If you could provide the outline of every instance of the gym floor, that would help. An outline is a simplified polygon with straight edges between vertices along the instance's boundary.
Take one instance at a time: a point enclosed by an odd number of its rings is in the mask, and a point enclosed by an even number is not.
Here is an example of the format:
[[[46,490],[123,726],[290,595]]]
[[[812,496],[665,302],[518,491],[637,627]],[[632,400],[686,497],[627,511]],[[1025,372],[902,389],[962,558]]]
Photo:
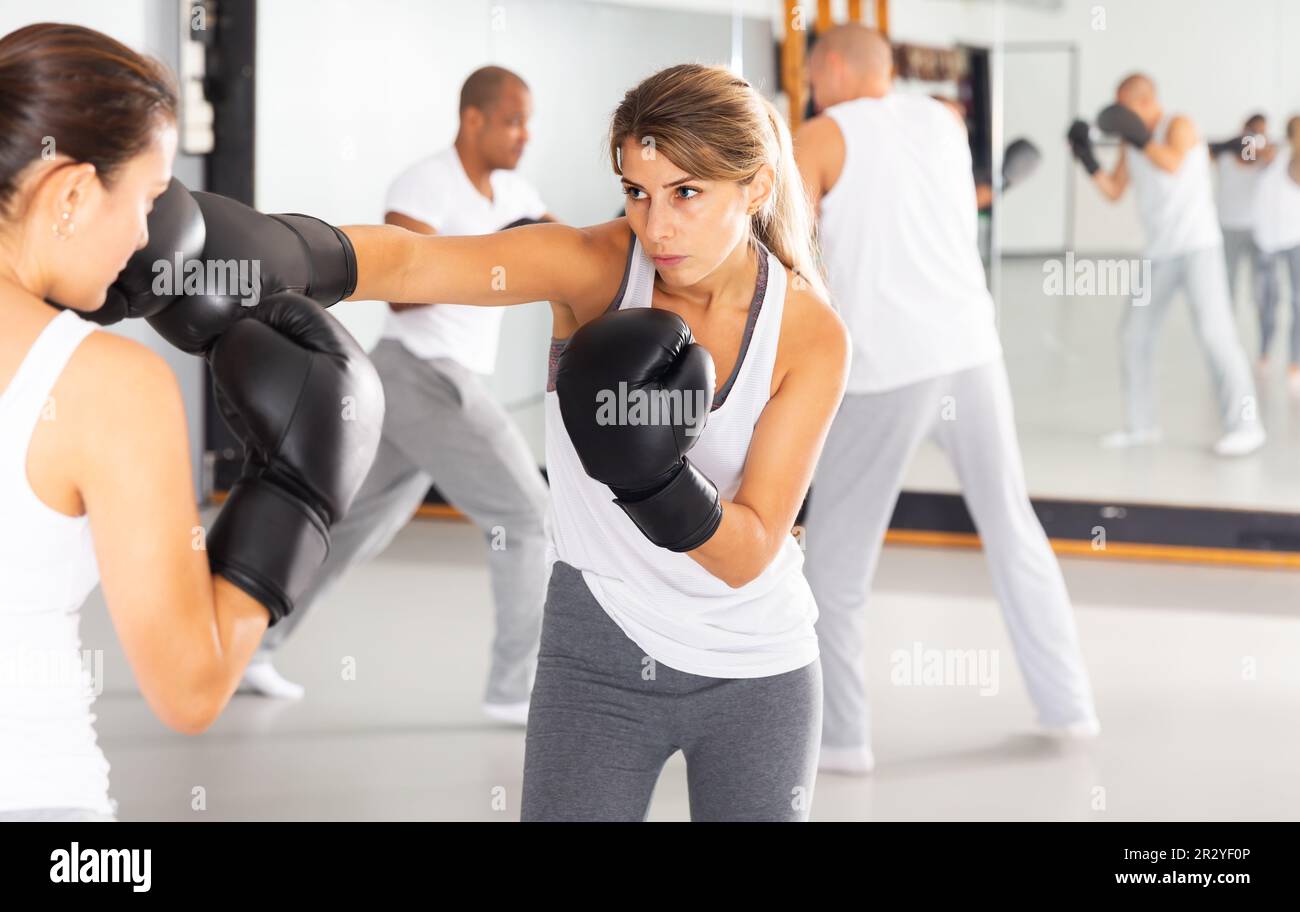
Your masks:
[[[877,771],[868,779],[822,774],[816,783],[813,820],[1137,820],[1295,819],[1300,813],[1300,732],[1295,694],[1300,692],[1300,625],[1292,609],[1295,572],[1063,558],[1104,731],[1095,743],[1061,745],[1035,734],[1032,714],[979,552],[890,546],[883,555],[867,628]],[[96,703],[101,744],[112,766],[110,787],[122,820],[518,820],[524,732],[487,721],[479,712],[492,620],[484,548],[469,523],[421,519],[410,524],[380,557],[350,572],[285,649],[277,667],[308,690],[303,702],[282,702],[238,695],[210,731],[194,738],[171,733],[154,718],[135,688],[97,592],[83,609],[83,648],[103,650],[104,691]],[[996,673],[990,687],[893,685],[894,651],[911,652],[925,650],[976,650]],[[688,820],[685,765],[677,754],[662,775],[649,812],[652,820]]]

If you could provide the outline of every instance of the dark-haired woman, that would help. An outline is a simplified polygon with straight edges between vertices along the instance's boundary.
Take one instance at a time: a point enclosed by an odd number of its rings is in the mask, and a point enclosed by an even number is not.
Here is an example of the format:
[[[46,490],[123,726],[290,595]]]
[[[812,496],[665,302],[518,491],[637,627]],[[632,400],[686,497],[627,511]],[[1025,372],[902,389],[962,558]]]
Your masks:
[[[195,506],[183,408],[176,380],[163,359],[139,344],[100,330],[77,315],[102,309],[112,283],[147,241],[151,205],[168,190],[177,138],[175,90],[162,67],[98,32],[69,25],[38,24],[0,38],[0,490],[0,820],[110,820],[116,811],[108,792],[108,767],[92,726],[93,686],[80,660],[79,610],[88,593],[100,583],[121,644],[147,702],[162,721],[182,733],[205,730],[227,702],[267,626],[291,608],[289,576],[311,571],[300,553],[281,547],[275,567],[244,531],[271,517],[287,536],[317,551],[327,539],[331,511],[311,499],[331,492],[343,509],[365,471],[334,472],[335,491],[323,493],[312,471],[274,446],[253,446],[249,464],[298,483],[292,493],[252,480],[227,505],[206,537]],[[304,308],[296,334],[282,328],[296,301],[284,296],[240,330],[258,349],[299,354],[294,363],[316,367],[315,377],[346,376],[379,384],[358,348],[319,307]],[[233,415],[292,440],[303,431],[297,413],[275,427],[238,375],[241,362],[255,360],[232,339],[214,348],[214,371]],[[317,395],[301,379],[280,371],[267,397]],[[172,224],[199,217],[194,211],[173,212]]]

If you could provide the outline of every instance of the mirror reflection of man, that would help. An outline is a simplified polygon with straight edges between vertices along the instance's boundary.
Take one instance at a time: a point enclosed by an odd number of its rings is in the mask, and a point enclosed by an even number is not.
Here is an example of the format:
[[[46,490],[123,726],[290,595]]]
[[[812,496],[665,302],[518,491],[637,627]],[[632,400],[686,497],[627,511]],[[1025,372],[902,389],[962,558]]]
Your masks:
[[[1138,289],[1125,313],[1121,331],[1121,364],[1126,416],[1124,429],[1103,438],[1103,446],[1128,447],[1156,443],[1163,437],[1156,421],[1154,366],[1156,340],[1177,294],[1184,292],[1215,388],[1222,434],[1212,449],[1220,456],[1246,455],[1260,448],[1266,440],[1249,363],[1239,339],[1233,315],[1223,252],[1223,239],[1213,199],[1209,150],[1189,116],[1167,116],[1161,105],[1154,82],[1145,74],[1132,74],[1118,85],[1115,102],[1098,114],[1097,127],[1124,139],[1115,168],[1110,173],[1098,168],[1085,125],[1076,122],[1069,133],[1074,155],[1089,172],[1093,183],[1108,200],[1118,201],[1131,183],[1135,187],[1138,213],[1147,237],[1144,258],[1150,261],[1150,288]]]

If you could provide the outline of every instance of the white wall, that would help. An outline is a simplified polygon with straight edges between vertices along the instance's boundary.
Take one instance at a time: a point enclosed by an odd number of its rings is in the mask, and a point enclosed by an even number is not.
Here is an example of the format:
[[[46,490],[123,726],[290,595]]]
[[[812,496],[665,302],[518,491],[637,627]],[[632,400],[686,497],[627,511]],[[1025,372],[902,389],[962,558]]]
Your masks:
[[[99,30],[136,49],[157,54],[161,48],[148,46],[148,15],[151,4],[148,0],[118,0],[112,3],[105,3],[100,0],[52,0],[36,5],[26,0],[0,0],[0,34],[6,34],[26,25],[46,21],[65,22]]]
[[[256,203],[266,211],[305,211],[342,224],[380,220],[385,187],[409,162],[450,144],[456,133],[458,94],[465,76],[489,62],[515,69],[531,86],[534,104],[531,141],[520,168],[560,219],[577,225],[612,219],[624,203],[602,143],[610,115],[628,87],[658,68],[687,60],[726,64],[731,54],[730,2],[701,11],[681,10],[681,3],[641,4],[561,0],[429,2],[425,0],[280,0],[259,4],[256,165]],[[501,402],[520,403],[541,397],[551,317],[547,305],[540,303],[507,310],[493,389]],[[774,63],[770,20],[752,20],[746,27],[746,75],[761,85],[772,86]],[[358,301],[334,309],[364,345],[373,345],[381,329],[385,304]],[[310,58],[329,64],[307,75],[302,62]]]

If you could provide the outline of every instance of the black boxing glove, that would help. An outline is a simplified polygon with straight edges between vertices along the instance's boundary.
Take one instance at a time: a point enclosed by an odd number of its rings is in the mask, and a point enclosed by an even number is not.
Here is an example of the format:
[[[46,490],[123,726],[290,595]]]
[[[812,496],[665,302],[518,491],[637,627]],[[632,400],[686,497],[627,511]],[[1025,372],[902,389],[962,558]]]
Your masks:
[[[1139,150],[1144,149],[1152,140],[1151,132],[1136,112],[1123,104],[1116,103],[1108,106],[1099,113],[1096,120],[1098,128],[1108,134],[1118,135]]]
[[[245,465],[207,539],[211,568],[261,602],[270,612],[272,625],[290,613],[328,555],[331,526],[345,514],[375,459],[383,422],[384,394],[378,374],[356,341],[330,314],[295,293],[284,293],[268,298],[218,338],[209,355],[220,410],[228,425],[245,446]]]
[[[1260,153],[1267,145],[1268,141],[1266,137],[1260,134],[1242,134],[1222,141],[1207,143],[1211,156],[1217,158],[1225,154],[1232,155],[1237,158],[1244,164],[1249,165],[1261,161]]]
[[[546,224],[551,223],[547,220],[528,217],[523,217],[501,227],[498,231],[502,231],[524,226],[540,224]]]
[[[1069,129],[1067,137],[1073,157],[1083,166],[1089,175],[1094,175],[1101,168],[1096,158],[1088,124],[1081,120],[1075,120]]]
[[[635,308],[606,314],[576,330],[557,362],[556,389],[563,422],[586,473],[610,487],[618,505],[653,544],[679,553],[700,547],[717,531],[723,513],[717,487],[685,457],[705,427],[714,392],[714,364],[706,350],[694,342],[689,328],[679,316],[661,309]]]
[[[107,292],[104,304],[93,312],[78,311],[85,320],[101,325],[112,325],[129,318],[147,317],[170,305],[181,293],[180,285],[172,282],[174,276],[178,283],[185,263],[198,258],[203,251],[206,235],[203,217],[189,191],[174,177],[165,191],[155,200],[147,221],[148,238],[146,246],[135,252]]]
[[[265,298],[284,292],[296,292],[327,308],[352,294],[357,280],[356,256],[350,241],[338,228],[313,217],[295,214],[265,215],[230,198],[198,191],[192,195],[205,224],[206,236],[202,258],[203,272],[188,284],[184,298],[148,317],[150,324],[166,339],[181,350],[197,354],[207,352],[218,337]]]
[[[1247,135],[1238,135],[1222,141],[1207,143],[1211,156],[1216,158],[1225,154],[1235,154],[1240,156],[1243,149],[1247,141]]]
[[[1028,179],[1037,169],[1041,161],[1041,152],[1031,140],[1021,137],[1010,142],[1004,152],[1002,166],[1002,187],[1004,191]]]

